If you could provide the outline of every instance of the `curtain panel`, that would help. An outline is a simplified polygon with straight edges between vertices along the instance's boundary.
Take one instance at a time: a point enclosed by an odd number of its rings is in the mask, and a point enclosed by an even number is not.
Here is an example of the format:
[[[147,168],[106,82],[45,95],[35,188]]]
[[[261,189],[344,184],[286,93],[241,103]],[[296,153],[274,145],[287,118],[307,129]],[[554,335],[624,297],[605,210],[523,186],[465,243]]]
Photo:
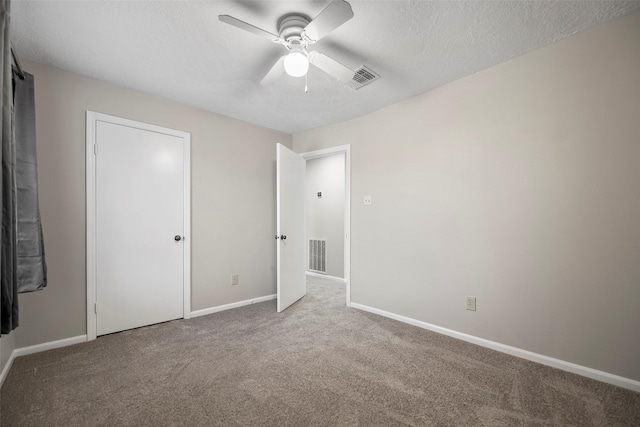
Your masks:
[[[2,165],[2,191],[2,239],[0,263],[0,294],[0,306],[1,334],[7,334],[18,326],[17,256],[17,235],[16,218],[17,214],[15,178],[15,145],[13,135],[13,96],[10,33],[10,1],[1,1],[0,6],[0,64],[2,76],[2,88],[0,125]]]
[[[8,334],[19,325],[18,293],[36,291],[44,288],[47,284],[47,271],[44,253],[43,234],[38,199],[34,83],[33,75],[22,71],[14,72],[11,61],[12,55],[10,40],[10,1],[0,1],[0,68],[2,75],[2,90],[0,127],[2,162],[2,198],[2,235],[0,265],[1,284],[0,289],[0,334]],[[16,57],[16,68],[20,68]]]

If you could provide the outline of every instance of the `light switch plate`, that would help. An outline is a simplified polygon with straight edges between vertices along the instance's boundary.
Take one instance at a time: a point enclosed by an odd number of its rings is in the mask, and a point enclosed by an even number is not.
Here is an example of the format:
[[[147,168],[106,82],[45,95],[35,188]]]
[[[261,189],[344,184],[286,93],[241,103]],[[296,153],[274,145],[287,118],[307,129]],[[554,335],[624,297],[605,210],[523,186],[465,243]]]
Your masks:
[[[372,196],[370,195],[366,195],[368,196],[364,196],[364,200],[363,204],[366,206],[368,206],[372,205]]]

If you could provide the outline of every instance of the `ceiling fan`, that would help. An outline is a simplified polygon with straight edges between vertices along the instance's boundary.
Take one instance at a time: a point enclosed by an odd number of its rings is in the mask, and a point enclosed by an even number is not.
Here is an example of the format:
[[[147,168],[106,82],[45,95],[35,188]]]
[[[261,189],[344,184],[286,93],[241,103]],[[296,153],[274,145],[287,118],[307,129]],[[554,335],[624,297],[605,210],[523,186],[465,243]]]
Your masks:
[[[285,55],[281,56],[267,73],[261,81],[262,86],[274,83],[284,72],[295,77],[306,76],[310,63],[343,83],[349,83],[354,77],[355,71],[317,51],[308,51],[307,48],[349,20],[354,16],[351,6],[348,2],[341,0],[333,0],[317,17],[312,20],[307,16],[299,13],[291,13],[283,16],[277,21],[278,35],[272,33],[252,25],[229,15],[219,15],[220,21],[268,39],[275,43],[282,44],[289,52]]]

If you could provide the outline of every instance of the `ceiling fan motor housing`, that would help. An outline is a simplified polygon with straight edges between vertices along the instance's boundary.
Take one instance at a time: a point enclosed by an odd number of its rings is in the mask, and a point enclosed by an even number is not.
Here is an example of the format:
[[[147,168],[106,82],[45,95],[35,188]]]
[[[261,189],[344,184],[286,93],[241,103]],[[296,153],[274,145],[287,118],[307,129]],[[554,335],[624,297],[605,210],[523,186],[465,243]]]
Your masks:
[[[304,29],[311,21],[309,17],[298,13],[292,13],[282,16],[278,21],[278,31],[280,37],[288,42],[295,40],[302,40],[302,33]]]

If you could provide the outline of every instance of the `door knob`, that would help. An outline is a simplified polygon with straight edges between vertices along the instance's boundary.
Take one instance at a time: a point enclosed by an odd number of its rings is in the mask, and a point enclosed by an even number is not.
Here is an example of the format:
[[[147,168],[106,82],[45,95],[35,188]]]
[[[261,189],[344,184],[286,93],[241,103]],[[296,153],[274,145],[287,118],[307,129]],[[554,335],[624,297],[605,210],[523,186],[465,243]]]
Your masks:
[[[183,238],[179,235],[176,235],[174,238],[175,241],[179,241]]]
[[[288,237],[286,235],[282,235],[280,236],[281,240],[284,240]]]

